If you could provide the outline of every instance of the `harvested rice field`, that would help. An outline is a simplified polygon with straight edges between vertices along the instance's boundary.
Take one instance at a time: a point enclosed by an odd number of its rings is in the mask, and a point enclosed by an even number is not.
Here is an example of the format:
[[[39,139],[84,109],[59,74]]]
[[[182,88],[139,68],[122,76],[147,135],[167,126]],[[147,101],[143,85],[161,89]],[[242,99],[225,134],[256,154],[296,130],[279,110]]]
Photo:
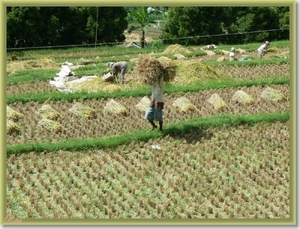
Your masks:
[[[121,47],[102,49],[85,48],[72,50],[21,51],[17,61],[7,59],[6,150],[6,214],[11,218],[26,222],[33,222],[37,219],[98,219],[196,219],[199,224],[206,219],[224,220],[233,219],[288,220],[293,215],[291,199],[294,193],[291,189],[291,128],[293,124],[289,116],[292,106],[290,80],[296,76],[291,75],[288,49],[289,41],[284,46],[282,42],[277,42],[278,48],[266,55],[262,61],[258,61],[252,45],[242,47],[250,60],[233,63],[217,61],[225,48],[221,47],[212,55],[205,54],[196,47],[171,46],[153,50],[149,49],[139,50]],[[163,112],[164,130],[152,129],[144,116],[150,101],[151,86],[144,85],[153,81],[156,76],[153,71],[143,67],[147,61],[141,62],[143,55],[150,56],[163,72],[172,65],[164,96],[165,103]],[[64,61],[91,63],[77,66],[73,69],[77,78],[94,75],[96,80],[71,88],[71,93],[58,91],[50,82],[56,75]],[[125,85],[105,81],[100,77],[108,72],[107,62],[123,60],[128,62]],[[187,57],[181,60],[173,55],[179,52]]]

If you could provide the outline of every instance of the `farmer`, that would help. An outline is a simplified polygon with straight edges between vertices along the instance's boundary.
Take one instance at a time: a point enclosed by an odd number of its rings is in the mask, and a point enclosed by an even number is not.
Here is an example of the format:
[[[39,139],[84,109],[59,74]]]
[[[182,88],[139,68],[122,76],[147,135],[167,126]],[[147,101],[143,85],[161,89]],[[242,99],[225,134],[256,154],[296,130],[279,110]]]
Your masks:
[[[163,129],[163,119],[164,99],[163,92],[165,85],[164,77],[162,74],[157,81],[152,87],[152,91],[151,100],[150,104],[146,112],[145,117],[150,123],[152,126],[152,130],[153,130],[158,127],[157,126],[154,122],[154,121],[158,121],[159,123],[159,130],[162,131]]]
[[[230,50],[229,55],[229,61],[231,61],[235,60],[235,49],[233,46]]]
[[[120,81],[123,85],[124,83],[125,75],[127,68],[127,63],[124,61],[120,61],[122,62],[110,62],[108,63],[108,67],[112,69],[113,71],[113,76],[117,78],[119,72],[120,74]]]
[[[259,58],[261,60],[263,56],[267,51],[268,47],[270,44],[270,43],[271,42],[267,41],[263,44],[257,49]]]

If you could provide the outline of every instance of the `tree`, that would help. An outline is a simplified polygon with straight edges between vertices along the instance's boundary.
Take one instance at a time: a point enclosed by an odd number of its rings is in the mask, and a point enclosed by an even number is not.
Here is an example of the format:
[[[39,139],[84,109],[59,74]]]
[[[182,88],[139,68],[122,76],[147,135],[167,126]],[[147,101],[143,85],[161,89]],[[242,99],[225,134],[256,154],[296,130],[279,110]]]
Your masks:
[[[47,45],[69,45],[88,44],[96,42],[122,42],[125,40],[124,31],[127,27],[128,24],[126,19],[127,13],[124,7],[98,7],[98,15],[97,12],[97,7],[11,7],[7,9],[7,47],[33,47]]]
[[[148,14],[147,9],[147,7],[140,7],[140,11],[129,11],[130,15],[137,21],[138,25],[137,29],[138,28],[140,28],[142,31],[141,43],[141,47],[144,48],[145,42],[145,34],[147,33],[148,27],[149,26],[153,26],[157,23],[155,21],[150,19],[150,14]]]
[[[188,45],[193,45],[210,43],[215,43],[218,39],[210,35],[218,34],[223,33],[221,23],[223,11],[223,8],[219,7],[173,7],[169,8],[164,30],[162,36],[165,43],[176,43]]]

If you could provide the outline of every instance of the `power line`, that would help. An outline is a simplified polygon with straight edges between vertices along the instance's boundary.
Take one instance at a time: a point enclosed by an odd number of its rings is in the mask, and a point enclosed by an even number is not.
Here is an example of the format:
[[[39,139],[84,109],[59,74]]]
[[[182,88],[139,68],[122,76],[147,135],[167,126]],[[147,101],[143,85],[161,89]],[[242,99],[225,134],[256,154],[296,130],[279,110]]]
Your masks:
[[[154,42],[158,41],[177,40],[189,39],[202,38],[217,37],[226,36],[239,35],[257,33],[267,32],[282,31],[289,30],[289,28],[284,28],[280,29],[276,29],[260,30],[244,32],[228,33],[217,34],[205,35],[192,36],[184,37],[169,38],[163,39],[158,39],[152,41]],[[13,48],[7,48],[7,51],[19,50],[23,50],[42,49],[61,48],[76,47],[95,46],[115,45],[123,44],[125,42],[110,42],[96,43],[96,40],[95,43],[91,44],[84,44],[66,45],[46,46],[27,47]]]

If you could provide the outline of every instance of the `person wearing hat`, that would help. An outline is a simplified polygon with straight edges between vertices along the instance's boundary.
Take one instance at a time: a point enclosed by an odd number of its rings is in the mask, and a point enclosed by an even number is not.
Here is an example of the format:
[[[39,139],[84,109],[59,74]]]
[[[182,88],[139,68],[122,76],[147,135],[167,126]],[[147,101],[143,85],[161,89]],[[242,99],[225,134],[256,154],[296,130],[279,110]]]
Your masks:
[[[270,44],[270,43],[271,42],[267,41],[263,44],[257,49],[259,58],[261,60],[263,56],[267,51],[268,47]]]
[[[232,47],[229,53],[229,61],[234,61],[235,59],[235,49],[236,48]]]
[[[108,63],[108,67],[112,69],[113,71],[114,78],[115,77],[119,76],[118,75],[119,72],[120,74],[120,81],[123,85],[124,84],[126,69],[127,71],[127,63],[125,61],[121,61],[119,62],[110,62]]]

